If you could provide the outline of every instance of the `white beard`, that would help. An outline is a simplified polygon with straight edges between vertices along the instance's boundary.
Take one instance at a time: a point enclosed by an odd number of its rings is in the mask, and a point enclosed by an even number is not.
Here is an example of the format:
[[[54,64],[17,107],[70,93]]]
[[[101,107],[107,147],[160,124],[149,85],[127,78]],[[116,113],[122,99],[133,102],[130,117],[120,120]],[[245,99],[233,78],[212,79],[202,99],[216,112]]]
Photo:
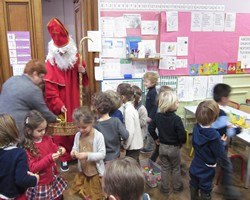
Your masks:
[[[59,68],[62,70],[67,70],[73,68],[74,68],[74,64],[75,64],[77,60],[77,55],[76,57],[77,51],[76,45],[73,39],[69,36],[69,44],[64,47],[60,48],[56,47],[54,44],[53,40],[50,41],[48,45],[48,54],[46,58],[46,62],[48,60],[52,65],[57,64],[58,68]],[[61,52],[64,55],[60,55]]]

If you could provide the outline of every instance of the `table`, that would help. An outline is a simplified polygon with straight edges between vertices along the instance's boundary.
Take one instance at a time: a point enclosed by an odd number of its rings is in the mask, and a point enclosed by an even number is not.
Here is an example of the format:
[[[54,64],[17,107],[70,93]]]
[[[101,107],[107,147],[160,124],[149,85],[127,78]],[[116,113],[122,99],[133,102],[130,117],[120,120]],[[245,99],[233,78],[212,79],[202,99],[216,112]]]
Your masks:
[[[240,134],[236,135],[236,138],[240,140],[247,145],[248,145],[249,148],[247,164],[247,174],[245,180],[244,187],[247,188],[248,188],[250,175],[250,129],[243,129],[243,130]],[[187,114],[189,113],[193,115],[195,115],[195,114],[197,107],[198,106],[185,106],[184,109],[184,126],[186,129],[187,123]],[[244,112],[228,106],[226,106],[226,109],[233,114],[237,115],[241,117],[250,118],[250,114]]]
[[[184,109],[184,126],[186,129],[187,125],[187,114],[189,113],[193,115],[195,115],[195,114],[197,107],[198,106],[185,106]],[[227,106],[224,108],[233,114],[237,115],[241,117],[248,118],[250,118],[250,114],[239,110],[228,106]]]
[[[246,174],[247,172],[245,179],[244,187],[247,188],[249,187],[250,170],[250,129],[243,129],[243,130],[240,134],[236,135],[236,138],[240,140],[244,143],[249,147],[248,150],[248,155],[247,166],[247,170]]]

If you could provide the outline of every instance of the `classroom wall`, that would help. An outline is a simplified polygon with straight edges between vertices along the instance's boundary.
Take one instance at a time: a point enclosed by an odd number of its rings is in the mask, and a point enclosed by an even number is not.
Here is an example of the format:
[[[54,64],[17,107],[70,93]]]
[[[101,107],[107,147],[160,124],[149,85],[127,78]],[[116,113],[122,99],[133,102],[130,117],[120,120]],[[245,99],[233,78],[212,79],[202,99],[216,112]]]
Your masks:
[[[75,28],[74,9],[74,5],[72,0],[43,0],[42,3],[43,23],[44,43],[45,51],[45,55],[47,55],[48,51],[48,43],[51,39],[51,38],[47,30],[47,24],[50,20],[51,18],[55,17],[59,19],[66,27],[70,35],[75,39]]]
[[[250,1],[246,0],[203,0],[99,0],[102,2],[112,2],[131,3],[157,3],[176,4],[210,4],[221,5],[225,5],[225,11],[228,12],[248,13],[250,12]]]

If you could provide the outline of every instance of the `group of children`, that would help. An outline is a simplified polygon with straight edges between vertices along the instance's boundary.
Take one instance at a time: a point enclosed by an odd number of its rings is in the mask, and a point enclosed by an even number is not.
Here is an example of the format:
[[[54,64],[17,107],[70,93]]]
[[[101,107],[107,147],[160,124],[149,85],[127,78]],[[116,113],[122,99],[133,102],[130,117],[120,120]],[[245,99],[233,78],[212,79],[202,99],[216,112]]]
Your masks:
[[[159,76],[153,72],[147,72],[144,76],[144,85],[148,90],[145,107],[142,104],[142,92],[140,88],[126,83],[119,84],[116,92],[112,91],[100,92],[93,96],[91,108],[87,107],[78,107],[73,114],[73,118],[78,131],[75,136],[74,142],[71,153],[72,158],[77,159],[79,172],[72,183],[71,193],[78,193],[83,199],[103,199],[105,195],[109,199],[119,200],[132,199],[149,199],[148,195],[144,194],[144,177],[139,165],[139,152],[145,153],[154,151],[150,158],[154,162],[159,155],[162,164],[161,171],[161,193],[168,194],[171,190],[171,181],[174,192],[181,192],[183,188],[180,165],[181,166],[180,148],[186,141],[186,132],[181,119],[175,112],[178,108],[178,98],[176,93],[169,87],[163,85],[157,93],[156,86]],[[58,200],[63,198],[63,192],[68,185],[57,170],[56,162],[65,152],[65,148],[56,146],[50,136],[46,135],[47,122],[38,111],[33,110],[29,112],[24,121],[24,140],[19,142],[17,129],[13,119],[8,115],[0,114],[0,161],[1,165],[0,180],[0,199],[53,199]],[[214,89],[214,95],[216,102],[212,100],[203,101],[198,106],[196,113],[197,123],[194,128],[192,142],[195,151],[195,155],[190,167],[190,188],[191,200],[201,199],[206,200],[211,199],[212,183],[215,173],[215,167],[217,163],[222,167],[223,171],[222,185],[225,191],[231,189],[227,193],[227,198],[241,196],[233,187],[231,178],[232,166],[226,152],[224,144],[226,140],[227,129],[228,125],[226,115],[218,105],[223,102],[222,106],[226,105],[231,89],[226,84],[218,84]],[[120,154],[121,148],[126,150],[126,157],[121,159]],[[217,123],[217,117],[225,124]],[[146,137],[146,144],[143,149],[144,140]],[[224,93],[227,88],[228,93]]]

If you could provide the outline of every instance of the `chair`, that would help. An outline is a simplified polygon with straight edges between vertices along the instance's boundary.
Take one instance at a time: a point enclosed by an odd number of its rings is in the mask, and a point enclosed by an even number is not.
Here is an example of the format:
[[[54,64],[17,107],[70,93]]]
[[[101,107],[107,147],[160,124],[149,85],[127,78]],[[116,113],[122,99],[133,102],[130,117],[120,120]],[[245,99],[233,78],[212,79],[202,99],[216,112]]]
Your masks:
[[[231,108],[239,109],[240,105],[239,103],[233,101],[229,101],[228,104],[228,106],[233,107]]]
[[[239,109],[240,110],[242,111],[250,114],[250,104],[240,104]]]
[[[245,161],[243,157],[241,155],[237,154],[232,154],[230,155],[229,156],[229,157],[231,160],[236,158],[240,159],[241,163],[241,180],[243,181],[244,176],[245,172]],[[216,182],[216,185],[218,185],[220,181],[222,174],[222,170],[220,169]]]

